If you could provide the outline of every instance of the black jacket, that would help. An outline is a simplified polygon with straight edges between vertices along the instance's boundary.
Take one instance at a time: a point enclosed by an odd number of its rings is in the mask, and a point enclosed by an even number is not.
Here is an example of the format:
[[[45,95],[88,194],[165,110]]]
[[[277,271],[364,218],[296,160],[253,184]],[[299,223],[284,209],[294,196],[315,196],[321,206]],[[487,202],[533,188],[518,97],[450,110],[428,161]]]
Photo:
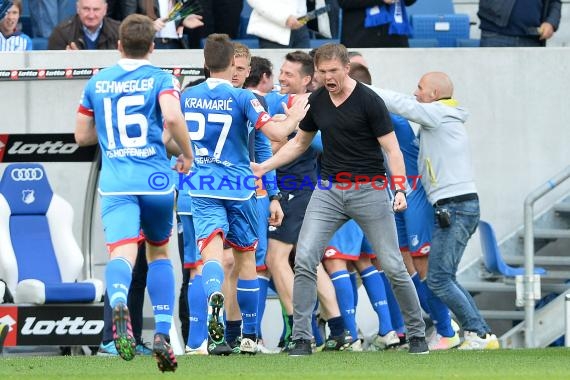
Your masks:
[[[74,41],[79,49],[86,49],[85,38],[81,22],[78,15],[76,15],[71,18],[64,21],[54,28],[48,40],[48,50],[65,50],[67,45]],[[103,25],[97,43],[97,50],[103,50],[116,49],[119,36],[119,22],[108,17],[103,18]]]
[[[479,2],[478,17],[494,24],[500,27],[506,27],[508,23],[516,0],[480,0]],[[543,5],[541,18],[541,22],[548,22],[557,30],[560,22],[561,14],[561,0],[542,0]]]

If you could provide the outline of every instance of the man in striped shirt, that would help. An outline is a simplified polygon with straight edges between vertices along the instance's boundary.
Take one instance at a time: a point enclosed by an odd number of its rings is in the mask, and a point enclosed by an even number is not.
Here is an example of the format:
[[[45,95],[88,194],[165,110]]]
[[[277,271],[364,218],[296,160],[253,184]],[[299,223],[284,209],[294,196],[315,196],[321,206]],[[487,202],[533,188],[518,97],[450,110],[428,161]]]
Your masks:
[[[32,41],[30,37],[16,30],[19,19],[22,9],[22,5],[21,0],[14,0],[12,5],[8,10],[5,17],[0,22],[0,51],[19,51],[32,50]]]

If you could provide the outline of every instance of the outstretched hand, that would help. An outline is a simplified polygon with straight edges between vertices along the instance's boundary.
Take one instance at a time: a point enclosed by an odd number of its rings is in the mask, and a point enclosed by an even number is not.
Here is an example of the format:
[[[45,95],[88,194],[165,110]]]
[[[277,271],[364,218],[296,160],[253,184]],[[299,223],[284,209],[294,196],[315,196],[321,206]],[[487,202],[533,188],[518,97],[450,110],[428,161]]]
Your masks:
[[[310,107],[308,100],[309,94],[301,94],[303,95],[298,95],[294,97],[293,103],[291,107],[288,107],[284,102],[282,104],[284,111],[288,118],[290,117],[294,119],[299,123],[304,118]]]

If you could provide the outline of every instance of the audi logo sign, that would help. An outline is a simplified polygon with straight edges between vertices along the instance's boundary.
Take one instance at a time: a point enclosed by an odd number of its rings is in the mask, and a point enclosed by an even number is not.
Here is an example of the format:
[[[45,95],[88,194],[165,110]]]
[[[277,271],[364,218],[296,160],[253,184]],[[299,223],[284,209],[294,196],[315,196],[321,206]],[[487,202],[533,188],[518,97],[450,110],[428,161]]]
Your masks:
[[[17,182],[22,181],[38,181],[43,179],[44,175],[43,171],[39,168],[17,168],[12,170],[10,174],[12,179]]]

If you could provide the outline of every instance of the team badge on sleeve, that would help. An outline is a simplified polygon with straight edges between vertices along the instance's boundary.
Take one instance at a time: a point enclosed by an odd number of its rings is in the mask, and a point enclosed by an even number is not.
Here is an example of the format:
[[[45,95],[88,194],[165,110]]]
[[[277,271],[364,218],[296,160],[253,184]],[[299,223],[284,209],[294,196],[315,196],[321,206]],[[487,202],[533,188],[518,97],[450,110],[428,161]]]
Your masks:
[[[265,110],[257,98],[255,99],[251,99],[250,101],[256,112],[260,113],[265,111]]]

